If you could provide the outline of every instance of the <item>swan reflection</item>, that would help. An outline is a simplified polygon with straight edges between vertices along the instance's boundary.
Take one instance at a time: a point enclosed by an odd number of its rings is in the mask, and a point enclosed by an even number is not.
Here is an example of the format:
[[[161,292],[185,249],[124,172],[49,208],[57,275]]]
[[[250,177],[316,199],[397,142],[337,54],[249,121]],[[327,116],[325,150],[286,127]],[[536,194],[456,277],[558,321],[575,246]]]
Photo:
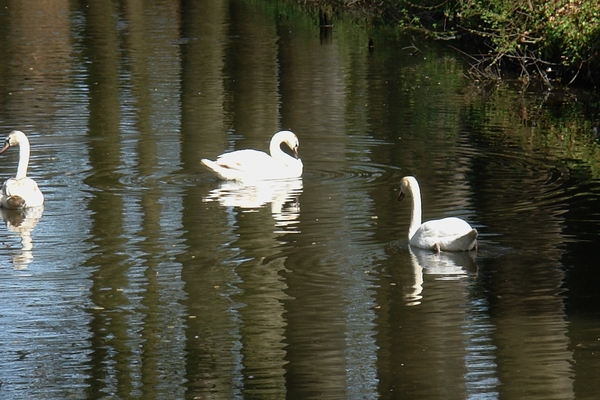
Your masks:
[[[14,232],[21,239],[21,251],[13,256],[12,261],[16,269],[25,269],[33,261],[33,244],[31,234],[37,224],[43,213],[43,205],[36,207],[32,207],[20,210],[12,210],[0,208],[1,216],[9,231]]]
[[[300,212],[300,208],[298,198],[302,191],[303,186],[302,181],[299,177],[298,179],[257,181],[250,183],[246,183],[234,181],[225,181],[220,183],[219,187],[212,190],[203,200],[204,202],[217,201],[223,206],[230,207],[236,207],[248,210],[261,208],[270,203],[273,217],[276,221],[275,226],[284,227],[297,223]]]
[[[477,265],[475,261],[476,252],[472,251],[452,252],[435,252],[414,247],[408,246],[414,280],[413,284],[405,286],[405,298],[408,305],[420,305],[423,297],[423,289],[424,275],[433,275],[435,280],[457,280],[477,272]]]

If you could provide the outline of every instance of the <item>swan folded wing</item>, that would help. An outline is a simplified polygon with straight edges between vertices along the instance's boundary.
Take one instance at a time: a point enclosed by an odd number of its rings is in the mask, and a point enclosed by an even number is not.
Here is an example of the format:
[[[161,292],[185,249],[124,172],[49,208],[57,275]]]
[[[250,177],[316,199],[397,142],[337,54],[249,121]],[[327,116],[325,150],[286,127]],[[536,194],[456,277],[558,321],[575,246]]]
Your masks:
[[[443,219],[427,221],[421,225],[422,230],[428,234],[442,237],[445,236],[461,236],[470,232],[473,228],[465,221],[459,218],[453,217],[449,217]]]
[[[441,250],[450,251],[463,251],[472,250],[476,245],[476,239],[478,234],[476,229],[472,229],[469,232],[463,235],[452,237],[445,237],[440,239],[439,246]]]
[[[248,149],[246,150],[240,150],[220,155],[216,161],[202,160],[205,165],[214,171],[223,179],[245,181],[275,179],[284,179],[295,178],[301,176],[302,170],[302,165],[300,160],[296,160],[300,168],[293,168],[263,152],[255,150]]]
[[[459,218],[454,217],[444,218],[445,219],[427,221],[421,225],[413,237],[412,244],[416,245],[422,248],[432,248],[438,245],[441,250],[455,251],[470,250],[475,246],[475,242],[478,232],[465,221]]]
[[[245,172],[250,174],[260,172],[266,169],[282,165],[269,155],[260,151],[248,149],[249,150],[240,150],[220,155],[215,162],[223,167]]]

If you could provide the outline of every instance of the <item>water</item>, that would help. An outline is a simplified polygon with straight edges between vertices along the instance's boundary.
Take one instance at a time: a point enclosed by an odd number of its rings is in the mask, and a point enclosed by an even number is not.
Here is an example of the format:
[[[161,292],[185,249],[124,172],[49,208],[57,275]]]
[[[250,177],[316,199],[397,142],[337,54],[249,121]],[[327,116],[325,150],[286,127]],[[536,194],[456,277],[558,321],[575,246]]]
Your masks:
[[[33,144],[29,173],[47,196],[44,208],[26,215],[2,214],[7,228],[0,230],[0,393],[2,398],[235,398],[254,399],[485,398],[592,399],[598,393],[600,317],[597,269],[600,197],[598,144],[594,135],[597,98],[577,91],[547,92],[508,84],[488,91],[464,78],[465,63],[445,47],[338,19],[332,32],[319,32],[314,20],[283,6],[234,0],[175,4],[167,2],[59,2],[39,4],[0,3],[0,45],[4,50],[0,89],[0,131],[24,130]],[[267,150],[270,136],[281,128],[297,133],[305,171],[301,180],[249,187],[219,181],[199,161],[241,147]],[[425,219],[459,215],[481,232],[477,254],[437,254],[408,247],[409,203],[397,201],[399,180],[410,173],[418,177],[423,193]],[[13,148],[0,156],[0,175],[13,176],[19,155]]]

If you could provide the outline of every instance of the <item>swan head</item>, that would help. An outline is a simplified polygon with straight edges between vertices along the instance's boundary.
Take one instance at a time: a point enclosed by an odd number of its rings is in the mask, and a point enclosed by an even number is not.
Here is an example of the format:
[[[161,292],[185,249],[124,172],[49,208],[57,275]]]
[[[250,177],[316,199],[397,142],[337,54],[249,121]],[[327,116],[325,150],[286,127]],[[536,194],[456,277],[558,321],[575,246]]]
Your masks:
[[[293,132],[289,131],[280,131],[273,136],[272,140],[272,144],[276,143],[278,147],[281,143],[286,143],[292,150],[296,159],[300,158],[299,157],[298,152],[299,145],[299,141],[297,137]]]
[[[412,176],[406,176],[401,179],[399,190],[398,201],[402,201],[407,193],[412,196],[415,190],[419,191],[419,186],[417,180]]]
[[[12,146],[20,145],[22,143],[28,143],[28,141],[27,137],[23,132],[15,130],[10,133],[5,139],[3,148],[0,150],[0,154],[4,152],[9,148]]]

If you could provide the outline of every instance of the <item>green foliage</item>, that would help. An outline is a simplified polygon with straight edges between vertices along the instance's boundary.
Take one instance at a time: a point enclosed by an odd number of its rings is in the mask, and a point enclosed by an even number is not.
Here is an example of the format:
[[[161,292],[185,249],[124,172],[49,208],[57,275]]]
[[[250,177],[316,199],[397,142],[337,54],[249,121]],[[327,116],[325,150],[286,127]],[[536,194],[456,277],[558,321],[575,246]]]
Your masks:
[[[572,1],[566,0],[540,2],[539,26],[544,38],[543,55],[567,67],[573,67],[580,68],[586,64],[590,67],[598,67],[599,60],[600,30],[600,6],[597,1],[585,0]]]
[[[469,39],[470,54],[474,45],[478,48],[473,59],[475,68],[484,75],[494,67],[499,75],[503,66],[510,64],[520,67],[522,77],[529,79],[532,73],[541,77],[550,85],[551,73],[556,73],[558,78],[593,77],[595,71],[600,71],[600,3],[596,0],[377,0],[343,0],[346,7],[368,11],[373,19],[394,23],[404,29],[416,30],[439,39]],[[339,0],[331,0],[339,5]]]

